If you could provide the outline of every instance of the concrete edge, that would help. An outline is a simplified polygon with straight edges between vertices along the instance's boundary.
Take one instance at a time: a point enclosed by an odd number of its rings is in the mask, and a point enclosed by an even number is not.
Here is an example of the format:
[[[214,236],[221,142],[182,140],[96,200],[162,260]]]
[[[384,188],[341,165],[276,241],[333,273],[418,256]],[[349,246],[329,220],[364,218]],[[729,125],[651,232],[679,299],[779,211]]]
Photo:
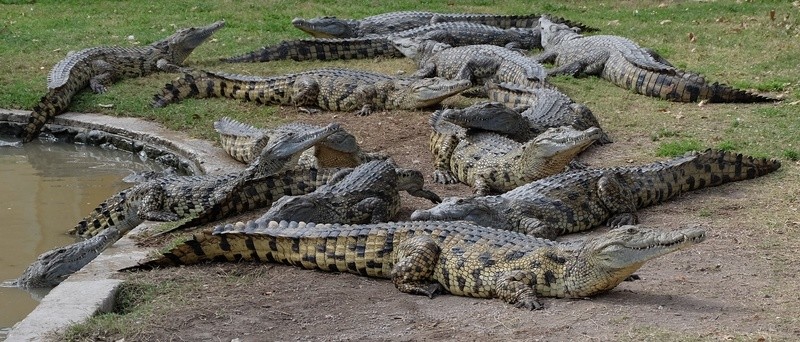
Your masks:
[[[51,290],[41,301],[37,307],[21,321],[14,325],[7,336],[6,341],[40,341],[53,332],[62,331],[72,324],[84,322],[97,313],[107,312],[113,309],[114,298],[123,281],[118,278],[117,269],[134,266],[147,256],[148,250],[137,247],[130,237],[158,223],[146,221],[127,234],[82,269]],[[236,162],[223,151],[208,141],[192,138],[181,132],[171,131],[156,123],[135,118],[123,117],[114,117],[97,114],[75,113],[66,113],[57,117],[50,126],[65,126],[87,130],[97,130],[140,142],[154,149],[166,150],[191,160],[195,169],[201,173],[215,174],[243,168],[242,164]],[[30,112],[4,109],[0,109],[0,121],[17,122],[26,122]]]

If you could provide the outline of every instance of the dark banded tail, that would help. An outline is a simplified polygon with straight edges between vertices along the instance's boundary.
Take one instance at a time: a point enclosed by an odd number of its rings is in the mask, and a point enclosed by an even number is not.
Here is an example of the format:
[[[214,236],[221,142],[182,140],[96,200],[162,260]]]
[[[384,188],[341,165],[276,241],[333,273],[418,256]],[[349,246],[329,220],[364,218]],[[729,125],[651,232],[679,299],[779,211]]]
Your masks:
[[[65,92],[59,89],[51,90],[44,96],[40,100],[34,107],[28,119],[28,123],[23,128],[19,135],[23,142],[30,142],[38,136],[46,123],[51,121],[56,116],[66,111],[72,99],[72,94],[65,94]]]
[[[708,83],[703,76],[687,72],[679,71],[673,74],[656,72],[639,68],[631,63],[617,73],[608,73],[607,77],[611,78],[612,82],[622,87],[633,90],[637,93],[676,102],[697,102],[705,100],[714,103],[740,103],[773,102],[780,100],[774,98],[734,88],[724,84],[716,83]]]
[[[378,57],[387,57],[398,58],[403,56],[387,38],[353,38],[351,39],[310,39],[283,41],[275,45],[268,46],[243,55],[222,59],[223,61],[232,63],[253,62],[264,62],[282,60],[304,61],[309,60],[337,60],[364,59]]]

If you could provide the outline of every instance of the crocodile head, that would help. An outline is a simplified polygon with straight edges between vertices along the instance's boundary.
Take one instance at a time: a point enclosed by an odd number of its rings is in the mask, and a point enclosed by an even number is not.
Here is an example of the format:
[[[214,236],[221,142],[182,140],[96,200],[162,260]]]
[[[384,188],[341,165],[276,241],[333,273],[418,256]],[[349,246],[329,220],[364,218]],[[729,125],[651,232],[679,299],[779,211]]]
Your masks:
[[[292,25],[312,36],[318,38],[350,38],[357,37],[359,33],[357,33],[359,25],[358,21],[352,20],[345,20],[330,16],[326,16],[310,19],[294,18],[292,21]]]
[[[519,44],[515,47],[526,50],[537,49],[542,49],[542,36],[540,27],[538,26],[531,28],[510,28],[506,31],[517,33],[517,37],[515,43]]]
[[[539,25],[541,36],[541,46],[545,49],[556,45],[563,41],[582,36],[579,33],[580,29],[576,28],[572,28],[564,24],[554,23],[544,17],[540,17],[539,21]]]
[[[505,132],[519,130],[529,131],[528,121],[516,111],[498,102],[482,102],[473,105],[462,110],[445,110],[441,115],[441,120],[445,120],[465,128],[475,128],[483,130],[498,132]]]
[[[390,96],[391,102],[399,109],[416,109],[428,107],[439,103],[445,99],[455,95],[471,87],[472,83],[468,80],[450,80],[439,77],[416,79],[411,78],[405,79],[400,79],[393,81],[393,90]]]
[[[322,128],[316,129],[310,129],[306,131],[285,131],[272,137],[267,145],[261,152],[256,160],[252,162],[248,169],[261,175],[270,175],[286,168],[290,168],[295,166],[302,152],[310,148],[324,139],[333,134],[343,130],[338,123],[332,123]]]
[[[413,221],[460,221],[458,220],[470,221],[483,226],[499,229],[512,230],[513,227],[509,221],[507,216],[503,214],[509,206],[508,200],[500,196],[478,196],[465,198],[453,197],[445,198],[441,203],[429,209],[424,209],[415,210],[411,215],[410,219]]]
[[[269,221],[279,221],[283,220],[301,222],[329,222],[335,217],[326,214],[329,207],[321,203],[314,198],[307,196],[283,196],[272,204],[271,208],[260,218]]]
[[[522,149],[523,159],[530,161],[538,160],[540,162],[545,159],[548,165],[552,165],[552,174],[560,172],[574,157],[603,136],[602,130],[596,127],[591,127],[585,130],[578,130],[570,126],[562,126],[555,128],[550,128],[540,134],[533,140],[522,145]]]
[[[573,269],[582,269],[583,279],[573,280],[578,286],[572,286],[573,289],[582,289],[587,293],[573,293],[572,296],[581,297],[611,289],[628,277],[647,261],[652,259],[704,241],[706,237],[705,230],[697,227],[691,227],[674,231],[662,231],[640,226],[622,226],[599,236],[588,240],[578,247],[576,254],[580,256]]]
[[[392,38],[391,40],[394,47],[397,49],[406,57],[413,60],[418,63],[422,63],[428,60],[430,57],[439,52],[452,47],[450,45],[432,40],[423,40],[412,38]]]
[[[167,52],[172,56],[166,62],[174,64],[182,64],[185,59],[192,53],[194,49],[204,42],[216,31],[225,25],[225,21],[217,21],[207,26],[186,28],[178,30],[176,33],[160,41],[153,43],[152,46]]]
[[[21,277],[16,280],[14,284],[17,286],[27,288],[37,288],[52,287],[57,285],[69,276],[83,267],[94,259],[105,249],[106,245],[110,244],[117,240],[120,235],[118,229],[110,228],[105,230],[101,234],[86,240],[53,249],[42,254],[25,270]]]

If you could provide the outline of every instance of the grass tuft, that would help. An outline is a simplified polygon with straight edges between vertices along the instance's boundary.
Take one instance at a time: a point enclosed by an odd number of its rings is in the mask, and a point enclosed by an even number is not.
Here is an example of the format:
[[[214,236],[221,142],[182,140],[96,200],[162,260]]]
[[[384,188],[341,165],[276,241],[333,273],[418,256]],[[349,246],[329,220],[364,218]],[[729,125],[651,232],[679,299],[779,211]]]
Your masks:
[[[700,141],[693,139],[683,139],[681,140],[661,143],[657,148],[656,155],[660,157],[677,157],[683,155],[687,152],[694,151],[699,151],[704,149]]]

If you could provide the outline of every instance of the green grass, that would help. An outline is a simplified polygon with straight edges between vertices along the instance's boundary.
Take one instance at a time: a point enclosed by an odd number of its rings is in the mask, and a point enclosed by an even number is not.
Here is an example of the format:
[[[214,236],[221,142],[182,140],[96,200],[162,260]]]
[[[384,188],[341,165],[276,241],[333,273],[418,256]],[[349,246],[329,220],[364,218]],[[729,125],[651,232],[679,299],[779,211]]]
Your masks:
[[[227,26],[215,34],[214,39],[197,49],[187,62],[189,66],[249,74],[277,74],[323,65],[351,65],[390,72],[400,69],[409,70],[414,66],[402,60],[376,64],[372,61],[323,63],[303,62],[262,63],[229,65],[217,62],[218,58],[243,53],[280,40],[306,37],[288,23],[294,17],[328,15],[344,17],[361,17],[388,11],[420,9],[418,2],[402,0],[379,4],[338,1],[298,2],[290,1],[197,1],[189,5],[171,2],[154,2],[143,4],[135,2],[6,1],[0,19],[0,108],[30,109],[45,91],[46,76],[50,68],[70,51],[98,45],[132,46],[150,43],[172,33],[175,28],[206,24],[221,19],[227,20]],[[644,46],[652,47],[680,67],[704,74],[711,80],[764,91],[782,92],[789,103],[798,99],[800,72],[797,8],[786,2],[755,2],[744,5],[730,1],[664,3],[653,1],[614,3],[566,1],[544,1],[534,5],[524,1],[512,1],[501,7],[482,1],[430,1],[423,4],[424,10],[518,13],[551,12],[601,29],[603,34],[615,34],[628,37]],[[112,115],[141,117],[161,122],[171,128],[186,131],[198,137],[214,138],[209,129],[214,118],[232,113],[255,123],[268,124],[276,120],[276,108],[223,101],[189,101],[158,110],[148,107],[152,95],[175,75],[160,74],[145,78],[124,80],[112,86],[108,93],[100,95],[85,92],[77,96],[70,110],[98,112]],[[561,77],[553,81],[578,101],[586,103],[600,118],[613,111],[646,111],[655,108],[684,108],[686,118],[697,112],[696,108],[636,96],[594,78],[575,80]],[[780,118],[776,124],[787,131],[796,128],[795,108],[784,104],[760,106],[716,105],[713,121],[731,115],[753,117],[765,107]],[[751,152],[779,155],[780,146],[798,146],[800,139],[796,134],[777,135],[768,145],[749,150],[753,136],[746,130],[732,130],[719,137]],[[636,120],[638,122],[603,122],[607,130],[647,127],[651,122]],[[775,9],[776,21],[769,20],[768,12]],[[113,104],[114,108],[101,108],[99,104]],[[688,38],[690,33],[698,38],[692,43]],[[703,140],[701,135],[680,131]],[[703,147],[715,145],[701,140]]]
[[[136,321],[148,316],[156,309],[153,304],[156,298],[174,290],[179,285],[173,282],[162,282],[157,285],[140,282],[127,282],[122,284],[116,295],[114,308],[112,312],[100,314],[94,317],[90,321],[73,325],[68,328],[60,338],[71,341],[86,340],[91,340],[98,336],[115,335],[132,336],[137,330]]]

